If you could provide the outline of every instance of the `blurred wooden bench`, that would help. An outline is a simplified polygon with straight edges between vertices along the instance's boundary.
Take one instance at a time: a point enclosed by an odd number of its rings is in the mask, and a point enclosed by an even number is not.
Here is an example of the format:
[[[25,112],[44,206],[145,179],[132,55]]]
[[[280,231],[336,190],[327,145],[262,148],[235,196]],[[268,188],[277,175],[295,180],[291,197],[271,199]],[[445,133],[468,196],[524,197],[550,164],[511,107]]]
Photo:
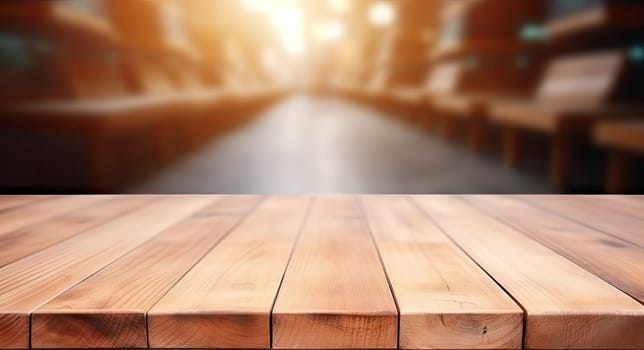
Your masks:
[[[610,193],[626,193],[632,185],[642,185],[641,181],[634,183],[636,179],[632,177],[630,163],[632,156],[640,156],[644,155],[644,121],[640,119],[629,120],[609,121],[600,122],[595,129],[595,141],[600,145],[608,149],[610,154],[607,178],[607,191]]]
[[[454,124],[445,119],[443,115],[436,113],[436,107],[442,101],[446,101],[458,95],[460,90],[465,72],[465,66],[460,62],[448,62],[435,65],[429,75],[425,87],[425,98],[428,110],[429,110],[428,119],[429,124],[443,135],[446,139],[451,140],[455,135]]]
[[[644,8],[644,4],[638,0],[589,1],[578,1],[565,3],[565,0],[557,0],[566,6],[569,13],[564,13],[560,15],[554,13],[555,17],[548,24],[547,28],[551,38],[557,39],[574,36],[585,36],[589,38],[594,38],[612,36],[612,37],[619,36],[634,30],[640,30],[644,29],[644,24],[641,20],[641,12]]]
[[[524,36],[525,27],[535,26],[543,20],[547,4],[541,0],[512,1],[508,0],[489,0],[487,1],[462,1],[446,2],[441,15],[441,23],[444,35],[431,53],[434,62],[458,62],[462,67],[459,90],[454,93],[435,99],[432,112],[436,115],[442,125],[442,129],[448,131],[443,135],[449,139],[454,138],[457,127],[463,125],[467,131],[468,144],[473,151],[480,152],[485,142],[485,130],[487,115],[487,100],[500,96],[518,98],[528,93],[532,87],[535,74],[539,70],[540,62],[539,55],[540,41]]]
[[[431,63],[427,54],[431,45],[435,39],[437,16],[439,4],[435,2],[419,1],[398,2],[399,19],[389,30],[389,43],[385,42],[382,48],[390,50],[390,58],[387,63],[390,68],[390,85],[385,97],[390,107],[397,116],[408,122],[416,122],[428,113],[424,99],[424,83],[431,67]]]
[[[557,59],[550,63],[533,101],[499,101],[491,103],[489,112],[491,120],[504,128],[503,144],[504,158],[507,164],[512,167],[517,167],[522,157],[521,146],[521,135],[524,130],[550,135],[550,176],[553,183],[560,188],[566,188],[571,162],[571,148],[575,141],[588,139],[593,123],[598,119],[621,114],[633,107],[625,105],[616,105],[611,103],[626,67],[625,53],[619,50],[577,55]]]
[[[82,189],[108,191],[160,165],[185,150],[185,135],[180,132],[186,125],[196,124],[195,116],[209,113],[219,96],[209,91],[193,91],[173,80],[168,69],[159,62],[167,57],[161,54],[151,58],[141,54],[134,59],[126,54],[117,34],[105,19],[78,11],[73,8],[53,3],[37,2],[27,6],[17,2],[12,16],[14,33],[31,45],[30,39],[48,43],[48,49],[39,53],[38,70],[46,71],[56,88],[49,94],[3,104],[0,116],[3,130],[16,138],[13,142],[31,148],[42,148],[46,144],[40,141],[44,135],[81,148],[70,155],[61,150],[59,156],[66,161],[56,166],[60,168],[78,168],[83,173],[48,180],[46,170],[36,182],[44,188],[77,190]],[[43,149],[30,159],[28,154],[12,170],[15,180],[28,176],[37,178],[36,169],[49,169],[37,164],[43,161]],[[34,10],[37,16],[26,10]],[[49,150],[50,155],[57,151]]]

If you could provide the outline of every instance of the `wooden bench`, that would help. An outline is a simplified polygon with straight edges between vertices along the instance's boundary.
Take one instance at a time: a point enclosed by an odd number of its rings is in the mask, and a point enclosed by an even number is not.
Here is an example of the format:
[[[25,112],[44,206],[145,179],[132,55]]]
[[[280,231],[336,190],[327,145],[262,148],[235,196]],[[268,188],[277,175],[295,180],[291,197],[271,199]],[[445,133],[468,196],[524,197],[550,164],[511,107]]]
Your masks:
[[[527,67],[516,67],[512,61],[515,56],[510,54],[506,57],[492,56],[497,65],[492,67],[481,66],[473,70],[464,68],[461,79],[460,89],[451,94],[445,94],[433,100],[431,112],[435,114],[443,125],[443,129],[449,131],[443,136],[452,141],[455,136],[455,131],[459,123],[465,124],[467,144],[472,152],[477,153],[483,152],[486,141],[486,130],[489,119],[489,106],[491,101],[511,100],[522,99],[529,95],[533,85],[534,77],[540,69],[539,58],[531,57]],[[500,66],[498,62],[504,62]]]
[[[434,66],[428,76],[425,86],[425,100],[429,112],[427,116],[428,122],[432,128],[437,129],[446,139],[451,140],[455,134],[454,125],[444,118],[444,116],[438,113],[434,113],[436,106],[441,101],[448,100],[457,95],[461,88],[464,75],[465,75],[465,66],[460,62],[448,62],[438,64]]]
[[[540,68],[541,43],[523,35],[527,26],[535,26],[542,21],[545,14],[546,2],[539,0],[521,1],[491,0],[489,1],[469,1],[447,2],[443,10],[441,24],[445,33],[432,52],[433,62],[459,62],[464,67],[459,90],[453,94],[436,99],[433,104],[433,112],[439,117],[444,129],[449,131],[445,136],[449,139],[453,139],[457,124],[464,124],[467,131],[467,141],[471,150],[477,153],[482,151],[485,140],[485,129],[487,117],[487,102],[490,98],[509,97],[517,98],[526,95],[532,88],[534,77]]]
[[[28,96],[4,103],[0,115],[2,121],[3,143],[10,142],[5,147],[15,150],[2,156],[14,160],[7,162],[15,165],[3,175],[3,186],[27,186],[31,180],[43,188],[76,190],[91,187],[90,182],[80,178],[86,175],[66,173],[59,170],[69,168],[77,169],[88,160],[92,162],[95,147],[90,146],[85,155],[75,154],[63,157],[64,163],[52,164],[52,160],[71,150],[57,151],[60,145],[85,144],[89,138],[104,139],[96,134],[98,130],[103,130],[110,119],[105,117],[125,105],[129,107],[118,112],[131,117],[130,106],[139,106],[133,109],[139,112],[141,106],[154,106],[148,101],[136,103],[129,100],[120,105],[118,101],[130,93],[123,77],[118,54],[115,49],[118,44],[117,36],[106,21],[96,16],[77,11],[61,3],[47,2],[17,2],[8,4],[6,17],[13,33],[24,41],[25,46],[39,49],[30,51],[29,59],[37,62],[31,69],[39,73],[39,77],[29,83],[37,87],[42,78],[50,87],[46,93]],[[96,184],[103,182],[95,172],[104,167],[92,164],[82,171],[97,179]],[[57,139],[56,146],[49,146],[44,140]],[[23,153],[21,159],[15,159],[15,152]],[[91,118],[79,117],[86,114],[91,111]],[[54,177],[53,173],[65,173]],[[110,106],[105,106],[111,102],[117,102]],[[99,102],[95,106],[92,101]]]
[[[426,104],[424,102],[424,83],[431,67],[431,63],[427,54],[431,45],[436,39],[436,27],[440,3],[414,0],[397,3],[398,18],[395,24],[389,28],[389,43],[385,42],[382,48],[390,50],[390,59],[387,63],[391,70],[390,87],[386,97],[393,111],[404,120],[410,122],[416,122],[427,114]]]
[[[83,173],[56,179],[41,176],[35,183],[44,188],[75,191],[87,189],[109,191],[167,162],[186,150],[186,146],[192,137],[181,130],[200,122],[196,118],[205,115],[211,116],[219,95],[212,91],[192,90],[186,82],[174,81],[163,61],[167,56],[159,53],[152,58],[139,52],[134,55],[127,55],[124,45],[117,40],[117,36],[106,20],[79,12],[74,12],[74,8],[47,5],[36,8],[43,11],[39,19],[49,24],[39,26],[34,23],[16,24],[17,35],[24,33],[38,33],[37,37],[46,39],[52,48],[44,52],[38,68],[49,71],[51,78],[56,84],[55,94],[28,99],[23,102],[6,104],[0,116],[4,130],[17,137],[13,144],[39,148],[41,135],[62,140],[67,144],[76,144],[81,150],[73,155],[64,155],[65,151],[60,152],[64,160],[57,168],[78,168]],[[22,160],[23,169],[12,168],[14,181],[28,176],[37,176],[34,172],[43,155]],[[19,188],[30,183],[28,179],[24,185],[13,184]]]
[[[610,104],[618,89],[626,67],[625,53],[621,51],[609,51],[603,52],[577,55],[556,59],[549,65],[533,101],[500,101],[491,103],[489,112],[491,120],[504,128],[504,159],[509,166],[518,167],[521,157],[521,132],[530,131],[550,135],[550,176],[553,183],[560,188],[565,188],[567,184],[572,160],[570,152],[572,146],[578,138],[585,139],[589,137],[592,126],[597,119],[606,118],[627,112],[632,106]]]
[[[632,176],[630,165],[630,160],[635,156],[641,156],[644,152],[644,122],[640,119],[634,119],[632,120],[610,121],[599,122],[595,129],[595,141],[600,145],[606,148],[610,151],[610,156],[608,169],[607,190],[610,193],[626,193],[632,185],[641,186],[642,182]],[[634,190],[643,191],[643,187],[639,187]]]
[[[587,37],[595,39],[610,36],[615,37],[629,33],[641,31],[644,27],[640,18],[641,11],[644,10],[644,6],[640,1],[634,0],[604,1],[577,1],[576,4],[559,0],[556,0],[551,2],[556,5],[557,2],[561,2],[563,6],[573,7],[566,9],[569,13],[555,14],[555,18],[549,21],[547,28],[550,37],[554,39],[560,39],[583,35]]]

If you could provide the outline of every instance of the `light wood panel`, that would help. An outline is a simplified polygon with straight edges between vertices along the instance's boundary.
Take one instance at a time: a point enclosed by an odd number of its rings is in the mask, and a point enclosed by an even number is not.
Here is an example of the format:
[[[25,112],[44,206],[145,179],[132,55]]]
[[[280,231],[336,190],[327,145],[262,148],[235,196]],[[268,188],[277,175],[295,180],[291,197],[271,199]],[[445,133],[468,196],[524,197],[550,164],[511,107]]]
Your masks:
[[[593,200],[600,203],[604,203],[612,209],[621,213],[634,216],[644,220],[644,196],[635,196],[637,195],[630,196],[606,195],[604,196],[599,196],[593,197]],[[582,196],[578,196],[579,200],[583,200]]]
[[[644,304],[644,248],[635,245],[546,211],[515,198],[496,196],[468,197],[468,200],[481,209],[502,220],[529,236],[547,246],[632,296]]]
[[[644,235],[643,231],[644,223],[644,219],[631,215],[616,211],[615,208],[621,206],[618,204],[609,204],[601,197],[592,197],[588,196],[584,197],[552,196],[526,196],[525,198],[532,203],[550,211],[554,212],[572,219],[578,222],[595,228],[613,236],[638,245],[644,248]]]
[[[47,196],[34,196],[12,195],[0,195],[0,212],[19,207],[29,204],[44,200],[51,197]]]
[[[108,199],[88,205],[81,210],[74,211],[19,229],[0,235],[0,267],[4,266],[17,260],[69,238],[88,229],[115,218],[155,199],[157,197],[145,196],[133,196]]]
[[[36,311],[32,316],[32,347],[41,348],[147,348],[146,312],[241,219],[244,209],[251,210],[260,199],[243,200],[247,207],[242,209],[240,201],[232,197],[221,200],[151,239],[131,252],[54,299]],[[240,214],[217,214],[229,208],[228,204],[234,205]]]
[[[177,196],[160,200],[79,235],[15,262],[0,269],[0,348],[16,348],[23,349],[29,347],[29,320],[31,312],[62,292],[80,282],[95,272],[154,236],[212,201],[212,197],[200,196]]]
[[[0,213],[0,236],[12,231],[59,215],[76,209],[80,209],[97,201],[115,197],[111,196],[61,196],[49,198],[21,207],[16,208]]]
[[[405,197],[364,197],[363,201],[368,220],[400,310],[400,349],[521,349],[523,332],[523,311],[495,282],[455,245]]]
[[[256,195],[236,195],[232,196],[226,196],[224,200],[219,202],[212,206],[208,212],[208,215],[220,214],[221,215],[246,215],[253,209],[259,205],[262,200],[264,200],[264,196]]]
[[[644,347],[644,306],[606,282],[544,246],[503,223],[484,214],[470,205],[452,197],[440,196],[413,197],[421,208],[461,247],[520,303],[526,312],[525,339],[524,344],[526,349],[640,349]]]
[[[371,349],[397,349],[397,309],[375,247],[371,239],[358,199],[354,197],[317,197],[294,251],[277,298],[273,312],[273,348],[278,349],[350,349],[354,348]]]
[[[150,348],[229,348],[270,349],[270,312],[293,246],[305,216],[310,200],[305,197],[272,197],[267,199],[193,268],[180,282],[149,311],[148,318]]]

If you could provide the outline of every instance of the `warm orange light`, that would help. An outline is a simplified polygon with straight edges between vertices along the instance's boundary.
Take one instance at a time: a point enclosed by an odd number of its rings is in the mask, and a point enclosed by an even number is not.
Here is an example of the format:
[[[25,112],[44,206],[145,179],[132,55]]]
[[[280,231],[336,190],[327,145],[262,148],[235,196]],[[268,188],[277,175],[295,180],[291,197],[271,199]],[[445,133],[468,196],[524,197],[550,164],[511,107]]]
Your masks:
[[[395,19],[396,15],[395,10],[392,4],[388,2],[381,1],[372,5],[369,11],[369,18],[372,24],[379,26],[387,26],[391,24]]]
[[[265,5],[269,2],[268,1],[262,0],[242,0],[242,5],[247,9],[251,11],[260,11],[265,9]]]
[[[274,8],[270,14],[272,23],[274,24],[278,31],[282,41],[286,49],[290,54],[297,55],[302,54],[305,50],[304,23],[304,17],[302,11],[299,7],[289,6]]]
[[[335,41],[339,40],[344,36],[345,32],[345,28],[342,22],[336,21],[327,21],[329,22],[324,22],[317,25],[314,30],[314,35],[317,40],[322,41]]]
[[[328,0],[329,2],[328,3],[329,9],[333,12],[340,14],[344,14],[348,12],[351,8],[351,1],[349,0]]]
[[[300,0],[243,0],[243,5],[247,10],[251,11],[264,13],[268,17],[280,36],[284,49],[290,54],[295,56],[300,55],[306,50],[304,15]]]

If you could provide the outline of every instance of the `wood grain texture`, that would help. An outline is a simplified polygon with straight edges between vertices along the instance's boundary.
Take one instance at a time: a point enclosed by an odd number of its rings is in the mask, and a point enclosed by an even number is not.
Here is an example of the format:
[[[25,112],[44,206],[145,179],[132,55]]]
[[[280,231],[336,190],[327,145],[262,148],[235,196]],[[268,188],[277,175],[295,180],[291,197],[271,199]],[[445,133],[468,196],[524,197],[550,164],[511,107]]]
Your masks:
[[[218,214],[222,209],[228,208],[228,199],[222,199],[213,205],[204,209],[153,238],[108,266],[54,299],[32,314],[32,347],[42,348],[148,348],[146,316],[147,311],[242,218],[243,212],[238,215]],[[230,203],[240,209],[240,203],[232,197]],[[254,206],[251,201],[247,201],[249,205],[247,210],[251,210]],[[255,205],[260,200],[255,199]]]
[[[55,245],[15,262],[0,269],[0,349],[29,349],[29,318],[33,311],[61,293],[80,282],[95,272],[159,233],[212,201],[212,197],[200,196],[175,196],[156,201],[149,205]]]
[[[148,313],[149,339],[151,348],[221,348],[270,349],[270,312],[292,249],[308,208],[310,197],[270,197],[262,202],[256,210],[251,214],[181,279]]]
[[[115,197],[113,196],[59,196],[57,197],[47,198],[43,200],[24,206],[17,207],[12,210],[0,212],[0,236],[35,223],[51,218],[76,209],[80,209],[98,201]]]
[[[0,267],[4,266],[17,260],[62,241],[93,227],[117,217],[151,201],[157,197],[147,196],[129,196],[108,199],[87,205],[81,210],[74,211],[19,229],[0,235]]]
[[[44,196],[36,195],[31,196],[25,195],[0,195],[0,212],[5,211],[23,206],[30,204],[47,199],[52,197],[48,196]]]
[[[503,223],[482,213],[470,205],[452,197],[440,196],[418,196],[413,199],[448,235],[522,305],[526,313],[525,336],[524,345],[526,349],[640,349],[644,347],[644,306],[606,282],[544,246]]]
[[[496,196],[468,197],[468,201],[474,204],[481,209],[498,218],[545,245],[637,299],[644,304],[644,248],[603,233],[533,206],[528,203],[515,198]]]
[[[627,215],[633,216],[644,220],[644,196],[638,195],[627,196],[613,195],[605,195],[603,196],[599,196],[593,197],[593,201],[599,204],[600,203],[611,208],[611,209]],[[577,196],[578,200],[583,200],[582,196]]]
[[[316,200],[294,251],[277,298],[273,312],[273,348],[278,349],[397,349],[397,312],[394,300],[358,200],[354,197],[321,197]]]
[[[400,349],[521,349],[523,332],[523,313],[520,307],[482,270],[412,204],[407,197],[364,197],[363,202],[374,237],[400,310]]]
[[[644,236],[642,228],[644,227],[644,218],[623,212],[629,210],[628,203],[611,203],[608,198],[599,197],[565,196],[526,196],[525,198],[532,203],[550,211],[558,213],[585,225],[595,228],[613,236],[644,247]],[[636,211],[636,208],[630,210]]]

